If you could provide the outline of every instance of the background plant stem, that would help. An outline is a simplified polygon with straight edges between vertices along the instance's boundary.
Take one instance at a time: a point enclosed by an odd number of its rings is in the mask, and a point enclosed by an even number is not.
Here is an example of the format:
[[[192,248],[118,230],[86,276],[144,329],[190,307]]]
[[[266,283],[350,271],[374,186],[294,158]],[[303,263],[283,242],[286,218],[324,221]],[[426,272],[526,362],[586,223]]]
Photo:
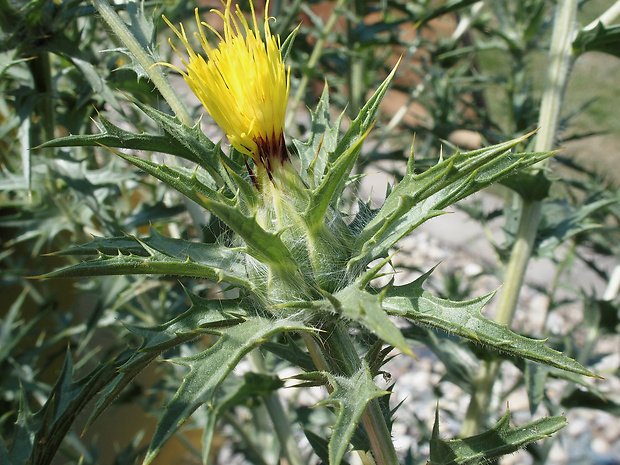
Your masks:
[[[33,141],[37,145],[54,138],[55,116],[53,94],[53,89],[50,56],[49,52],[42,51],[31,60],[27,62],[31,72],[36,90],[40,96],[37,100],[37,112],[42,122],[43,134]]]
[[[566,86],[574,58],[572,51],[572,41],[574,37],[577,0],[566,0],[557,4],[550,49],[548,72],[542,97],[538,125],[540,129],[536,136],[535,152],[549,151],[553,149],[560,118],[560,111]],[[500,294],[495,321],[508,325],[512,322],[516,308],[520,291],[535,242],[536,234],[541,215],[542,202],[538,200],[531,201],[523,200],[517,234],[506,270],[505,283]],[[483,425],[500,363],[496,360],[484,362],[472,388],[472,397],[460,433],[461,437],[467,437],[478,433]]]
[[[265,397],[265,405],[273,424],[280,443],[283,454],[290,465],[306,465],[303,459],[296,440],[292,433],[290,420],[283,408],[279,397],[277,394],[277,390]],[[257,349],[250,353],[250,361],[253,367],[260,373],[268,373],[263,357]]]
[[[589,29],[593,28],[600,22],[606,25],[610,24],[617,19],[620,15],[620,0],[618,0],[601,15],[587,26],[583,29]]]
[[[290,107],[292,111],[289,112],[284,126],[287,127],[291,124],[295,114],[295,110],[299,105],[306,89],[310,78],[310,72],[317,64],[322,54],[324,44],[328,34],[330,33],[339,16],[339,11],[343,6],[345,0],[338,0],[328,20],[325,24],[309,58],[305,68],[305,71],[301,78]]]
[[[349,101],[347,108],[349,115],[355,118],[362,106],[363,92],[364,61],[355,30],[358,22],[364,16],[366,7],[365,2],[361,2],[356,0],[353,6],[356,20],[354,23],[350,18],[347,22],[347,38],[349,54],[348,57],[348,79]]]
[[[193,126],[194,122],[183,101],[174,90],[166,76],[162,70],[162,66],[157,66],[152,56],[146,51],[119,16],[106,0],[91,0],[93,5],[106,23],[142,67],[178,119],[187,126]],[[207,223],[202,210],[193,202],[184,197],[183,201],[196,227],[200,238],[204,238],[202,231]],[[177,227],[171,223],[169,227],[170,232],[173,237],[181,237]]]
[[[182,123],[192,127],[193,121],[184,104],[174,90],[169,81],[163,73],[161,66],[156,66],[156,63],[150,54],[145,50],[118,15],[106,0],[92,0],[93,5],[106,23],[118,37],[120,41],[124,44],[144,70],[174,113]]]

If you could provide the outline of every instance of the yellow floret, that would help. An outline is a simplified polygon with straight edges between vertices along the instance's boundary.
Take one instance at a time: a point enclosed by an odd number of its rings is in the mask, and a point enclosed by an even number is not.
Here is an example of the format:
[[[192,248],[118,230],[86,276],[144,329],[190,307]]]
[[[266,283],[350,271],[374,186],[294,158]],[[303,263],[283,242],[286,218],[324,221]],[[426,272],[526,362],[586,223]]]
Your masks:
[[[183,26],[178,30],[164,18],[185,46],[189,56],[189,63],[181,56],[185,71],[169,65],[178,70],[214,120],[226,133],[233,147],[268,168],[270,158],[283,155],[268,153],[272,151],[285,151],[283,144],[283,127],[289,93],[290,71],[286,69],[281,56],[279,37],[271,34],[267,13],[264,20],[264,42],[259,32],[253,4],[250,2],[253,22],[251,28],[237,4],[233,15],[231,11],[231,0],[226,0],[224,13],[214,10],[223,20],[223,36],[208,24],[201,22],[196,8],[197,35],[207,59],[195,52],[190,45]],[[217,48],[212,48],[206,37],[203,25],[214,32],[219,40]]]

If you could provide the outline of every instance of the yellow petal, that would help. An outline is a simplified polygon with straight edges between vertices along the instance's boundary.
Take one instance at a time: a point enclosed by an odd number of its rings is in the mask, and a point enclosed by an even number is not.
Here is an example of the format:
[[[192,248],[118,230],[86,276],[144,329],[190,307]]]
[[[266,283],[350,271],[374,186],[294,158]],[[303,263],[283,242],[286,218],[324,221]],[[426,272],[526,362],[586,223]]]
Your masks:
[[[282,61],[279,37],[271,34],[267,14],[264,19],[264,40],[260,34],[253,5],[250,1],[253,24],[249,25],[237,4],[231,12],[231,0],[226,0],[224,13],[215,10],[223,20],[223,33],[219,34],[212,26],[200,21],[197,8],[196,15],[198,30],[197,36],[205,56],[195,53],[190,45],[182,25],[180,31],[166,21],[186,47],[189,61],[181,57],[186,71],[179,70],[190,87],[214,120],[226,133],[233,147],[266,167],[264,158],[284,156],[286,151],[283,145],[283,127],[289,92],[290,74]],[[215,48],[211,47],[203,26],[214,32],[219,42]]]

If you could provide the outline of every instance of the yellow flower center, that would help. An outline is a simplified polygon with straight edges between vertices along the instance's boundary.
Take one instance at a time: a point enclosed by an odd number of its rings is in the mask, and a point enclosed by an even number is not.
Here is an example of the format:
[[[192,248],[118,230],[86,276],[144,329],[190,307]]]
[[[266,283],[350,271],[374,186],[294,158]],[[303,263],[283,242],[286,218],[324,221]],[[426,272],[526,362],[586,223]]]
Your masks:
[[[187,72],[169,64],[165,64],[178,70],[214,120],[226,133],[232,146],[240,152],[251,157],[258,164],[271,171],[271,160],[283,162],[289,157],[284,143],[283,129],[285,114],[289,95],[290,69],[286,69],[281,57],[279,36],[271,35],[267,13],[264,19],[264,42],[260,35],[252,1],[250,1],[253,22],[251,28],[237,4],[233,15],[231,11],[231,0],[226,0],[224,13],[214,10],[223,20],[223,36],[210,25],[200,21],[197,8],[196,19],[198,27],[198,38],[206,57],[196,54],[190,45],[182,24],[179,31],[164,17],[166,21],[186,47],[189,57],[189,63],[180,55]],[[212,48],[207,40],[203,26],[213,31],[219,40],[217,48]]]

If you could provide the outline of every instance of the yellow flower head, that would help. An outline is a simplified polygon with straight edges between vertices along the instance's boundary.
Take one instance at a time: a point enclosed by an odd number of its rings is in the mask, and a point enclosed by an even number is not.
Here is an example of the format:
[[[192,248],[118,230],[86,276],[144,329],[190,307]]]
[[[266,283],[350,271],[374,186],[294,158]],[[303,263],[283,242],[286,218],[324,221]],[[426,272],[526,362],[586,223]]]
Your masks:
[[[196,8],[197,36],[206,55],[206,59],[191,48],[182,24],[179,32],[164,16],[164,19],[187,48],[189,63],[180,55],[187,72],[170,65],[181,73],[189,86],[214,120],[226,133],[233,147],[270,171],[271,159],[283,162],[288,158],[283,135],[284,120],[289,93],[290,71],[286,69],[281,56],[279,35],[274,37],[271,33],[267,14],[268,2],[265,8],[264,29],[264,42],[260,35],[252,1],[250,1],[253,22],[251,28],[237,4],[233,15],[231,11],[231,0],[221,1],[225,8],[224,13],[214,10],[223,20],[223,36],[211,26],[201,21]],[[203,26],[213,31],[219,40],[217,48],[212,48],[206,38]]]

